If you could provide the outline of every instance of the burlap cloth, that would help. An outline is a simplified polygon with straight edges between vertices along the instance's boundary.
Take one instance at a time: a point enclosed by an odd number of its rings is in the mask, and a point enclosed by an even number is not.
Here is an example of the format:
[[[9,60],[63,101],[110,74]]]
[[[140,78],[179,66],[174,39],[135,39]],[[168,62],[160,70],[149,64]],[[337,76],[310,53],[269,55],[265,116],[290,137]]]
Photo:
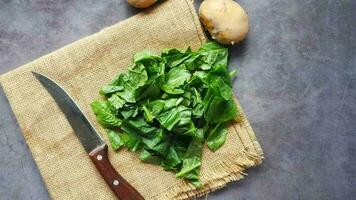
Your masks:
[[[119,71],[123,71],[130,63],[134,53],[141,50],[148,49],[158,52],[164,48],[174,47],[184,49],[190,46],[195,50],[206,40],[192,4],[191,0],[169,0],[153,8],[62,48],[1,76],[0,80],[26,140],[52,198],[69,200],[80,199],[116,199],[93,165],[66,119],[50,96],[30,72],[35,71],[42,73],[52,78],[62,85],[76,101],[86,115],[99,131],[107,142],[106,134],[96,121],[89,105],[92,100],[100,98],[98,92],[100,87],[116,76]],[[229,182],[243,178],[243,170],[261,163],[262,151],[246,118],[243,113],[241,120],[230,127],[227,140],[223,147],[214,153],[205,148],[203,152],[203,161],[200,176],[204,184],[203,188],[197,189],[183,180],[177,180],[172,172],[166,172],[161,167],[143,163],[139,161],[138,155],[123,149],[116,153],[110,149],[110,159],[117,171],[124,177],[147,199],[183,199],[196,197],[225,186]]]

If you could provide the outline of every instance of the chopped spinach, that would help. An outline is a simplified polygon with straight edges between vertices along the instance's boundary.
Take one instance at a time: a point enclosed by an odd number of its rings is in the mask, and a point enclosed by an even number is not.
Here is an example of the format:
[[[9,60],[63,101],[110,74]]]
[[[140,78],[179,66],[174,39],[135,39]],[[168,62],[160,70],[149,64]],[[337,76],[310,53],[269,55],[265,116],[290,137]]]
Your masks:
[[[176,177],[188,180],[197,187],[203,186],[198,176],[202,160],[202,151],[205,141],[210,150],[216,152],[224,143],[228,133],[227,125],[238,113],[238,109],[232,97],[233,93],[231,79],[235,72],[229,72],[227,68],[228,60],[228,50],[214,42],[208,42],[197,51],[192,51],[189,47],[185,52],[175,49],[168,49],[157,55],[148,51],[143,51],[135,54],[132,64],[128,71],[120,74],[109,84],[102,87],[99,93],[103,96],[105,100],[96,100],[91,105],[99,123],[106,129],[112,147],[115,151],[123,146],[132,151],[140,151],[139,159],[147,163],[160,165],[166,170],[170,170],[176,173]]]

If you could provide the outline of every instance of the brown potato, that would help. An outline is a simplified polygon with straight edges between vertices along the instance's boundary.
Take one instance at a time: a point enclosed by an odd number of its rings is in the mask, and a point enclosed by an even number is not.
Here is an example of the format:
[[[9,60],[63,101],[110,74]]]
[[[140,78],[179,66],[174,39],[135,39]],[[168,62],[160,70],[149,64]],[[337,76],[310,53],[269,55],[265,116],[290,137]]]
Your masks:
[[[239,4],[232,0],[204,0],[200,6],[199,11],[200,20],[211,35],[213,39],[217,40],[219,43],[226,44],[234,44],[239,42],[245,38],[248,32],[248,16],[244,10]]]
[[[137,8],[146,8],[152,5],[158,1],[156,0],[127,0],[128,3],[133,6]]]

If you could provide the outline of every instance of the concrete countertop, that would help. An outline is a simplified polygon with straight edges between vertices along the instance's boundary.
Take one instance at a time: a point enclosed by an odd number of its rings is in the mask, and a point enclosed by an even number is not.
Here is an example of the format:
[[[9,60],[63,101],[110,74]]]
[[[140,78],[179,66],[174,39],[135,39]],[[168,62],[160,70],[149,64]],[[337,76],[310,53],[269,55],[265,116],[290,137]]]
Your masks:
[[[239,74],[234,83],[234,90],[247,115],[265,154],[265,159],[262,166],[246,171],[250,175],[245,179],[207,196],[210,200],[227,199],[263,199],[267,200],[284,199],[352,199],[356,198],[356,43],[356,0],[284,0],[239,0],[240,4],[247,10],[250,18],[250,32],[245,42],[232,48],[230,56],[230,66],[238,66]],[[124,0],[30,0],[0,0],[0,74],[4,73],[54,50],[139,12],[139,10],[129,7]],[[48,194],[4,94],[0,88],[0,200],[50,199]]]

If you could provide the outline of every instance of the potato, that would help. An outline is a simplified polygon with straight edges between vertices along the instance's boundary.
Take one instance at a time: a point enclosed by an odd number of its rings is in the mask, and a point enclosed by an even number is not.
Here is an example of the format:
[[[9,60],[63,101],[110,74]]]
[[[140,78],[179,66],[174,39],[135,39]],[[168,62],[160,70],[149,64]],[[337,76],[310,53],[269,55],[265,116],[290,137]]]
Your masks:
[[[156,0],[127,0],[128,3],[133,6],[137,8],[146,8],[152,5],[158,1]]]
[[[244,10],[239,4],[232,0],[204,0],[200,6],[199,11],[200,20],[211,35],[213,39],[217,40],[219,43],[226,44],[234,44],[239,42],[245,38],[248,32],[248,16]]]

